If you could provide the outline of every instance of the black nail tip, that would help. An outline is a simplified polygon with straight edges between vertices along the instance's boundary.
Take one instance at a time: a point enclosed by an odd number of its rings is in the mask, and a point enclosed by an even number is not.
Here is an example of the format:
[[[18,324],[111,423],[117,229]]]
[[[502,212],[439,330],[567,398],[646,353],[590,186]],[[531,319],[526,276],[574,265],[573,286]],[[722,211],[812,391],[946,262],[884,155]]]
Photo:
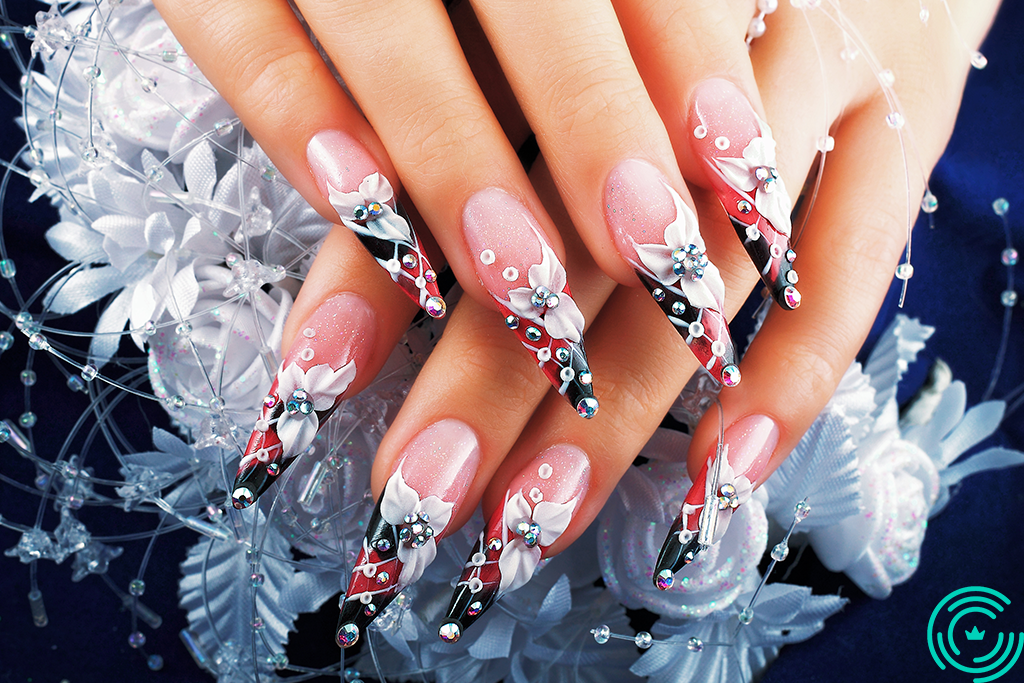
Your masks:
[[[557,363],[562,368],[560,380],[565,386],[564,396],[577,411],[580,416],[589,419],[595,415],[599,407],[599,403],[594,394],[593,385],[593,377],[582,342],[568,342],[569,356],[566,362],[556,357],[551,360]]]
[[[750,242],[747,238],[747,230],[749,226],[730,215],[729,219],[742,242],[751,260],[761,275],[762,281],[777,304],[785,310],[794,310],[799,307],[801,298],[799,292],[794,286],[799,280],[790,258],[796,256],[789,253],[790,249],[778,256],[779,262],[779,269],[775,278],[771,279],[764,272],[768,263],[774,258],[766,239],[762,238]]]
[[[665,578],[661,573],[667,570],[673,575],[685,566],[693,562],[706,547],[699,543],[695,535],[686,545],[680,542],[678,535],[682,528],[678,524],[674,524],[663,545],[654,568],[653,584],[660,589],[665,590],[671,586],[673,582],[669,581],[667,586],[659,584],[659,579],[665,584]]]

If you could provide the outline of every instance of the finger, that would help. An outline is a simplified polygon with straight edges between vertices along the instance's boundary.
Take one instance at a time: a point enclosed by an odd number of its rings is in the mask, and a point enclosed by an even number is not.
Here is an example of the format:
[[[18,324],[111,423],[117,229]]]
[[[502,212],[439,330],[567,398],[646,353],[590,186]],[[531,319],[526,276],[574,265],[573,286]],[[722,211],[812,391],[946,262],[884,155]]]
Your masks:
[[[231,495],[234,507],[241,509],[252,505],[312,443],[317,432],[343,400],[362,391],[378,373],[406,329],[415,307],[407,299],[395,297],[384,272],[367,259],[353,257],[361,253],[347,231],[337,227],[327,236],[290,313],[282,341],[283,360],[264,402],[240,463]]]
[[[298,4],[395,161],[417,208],[428,222],[467,294],[498,310],[518,339],[534,356],[553,385],[561,387],[560,370],[587,365],[582,335],[584,320],[572,295],[561,256],[561,242],[471,73],[441,3],[406,0],[389,3],[384,11],[371,10],[365,3],[304,0]],[[575,407],[592,406],[580,414],[590,417],[596,404],[591,386],[580,385],[565,394]]]
[[[754,6],[749,0],[712,3],[685,1],[678,11],[666,11],[664,0],[616,0],[615,5],[641,74],[668,129],[685,178],[711,189],[719,199],[736,233],[766,286],[781,307],[792,310],[800,304],[800,292],[795,286],[798,278],[792,264],[797,254],[790,248],[792,203],[776,161],[775,141],[764,117],[744,39]],[[791,183],[801,186],[800,168],[790,176]]]
[[[349,228],[397,284],[432,317],[442,317],[445,307],[436,285],[436,276],[417,234],[396,200],[397,189],[387,179],[396,177],[382,145],[338,84],[286,2],[245,3],[240,0],[192,0],[188,2],[157,2],[159,11],[193,60],[228,102],[286,179],[324,216]]]
[[[547,384],[505,330],[505,324],[472,298],[464,297],[452,312],[451,319],[377,451],[373,470],[374,491],[381,491],[342,606],[337,635],[342,647],[356,643],[375,616],[418,576],[434,556],[434,544],[464,524],[475,509],[489,480],[544,396]],[[569,240],[570,263],[581,277],[581,306],[588,312],[597,311],[614,285],[589,259],[578,241]],[[586,368],[569,362],[563,370],[560,389],[568,391],[574,382],[587,383]],[[553,396],[548,409],[580,422],[559,397]],[[413,519],[427,501],[440,501],[435,510],[425,509],[429,522]]]
[[[473,5],[539,143],[568,212],[599,266],[618,282],[634,285],[638,277],[701,362],[716,379],[732,387],[739,379],[733,345],[724,316],[725,288],[715,261],[714,245],[706,245],[674,159],[668,136],[631,58],[612,6],[606,1],[567,0],[553,5],[540,14],[532,4],[505,0],[479,0]]]

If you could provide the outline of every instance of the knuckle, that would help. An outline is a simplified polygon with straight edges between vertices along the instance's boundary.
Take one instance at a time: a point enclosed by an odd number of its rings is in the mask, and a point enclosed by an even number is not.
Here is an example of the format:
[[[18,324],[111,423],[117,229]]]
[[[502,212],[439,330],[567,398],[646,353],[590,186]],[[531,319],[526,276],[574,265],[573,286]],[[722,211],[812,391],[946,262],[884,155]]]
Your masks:
[[[297,114],[300,109],[309,112],[309,101],[302,93],[309,91],[310,85],[319,82],[327,67],[317,53],[305,50],[293,51],[268,51],[262,43],[258,42],[237,62],[238,66],[233,76],[238,101],[243,102],[250,117],[277,121],[286,120]]]

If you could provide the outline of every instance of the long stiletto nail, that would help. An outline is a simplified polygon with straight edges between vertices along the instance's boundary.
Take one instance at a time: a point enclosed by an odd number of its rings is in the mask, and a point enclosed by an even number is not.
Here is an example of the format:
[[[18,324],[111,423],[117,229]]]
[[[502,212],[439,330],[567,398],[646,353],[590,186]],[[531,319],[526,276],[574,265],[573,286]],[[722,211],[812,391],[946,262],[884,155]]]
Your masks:
[[[726,386],[736,386],[740,380],[735,350],[724,313],[725,286],[717,267],[708,260],[695,215],[658,169],[642,160],[626,160],[615,167],[609,176],[605,190],[606,219],[615,242],[642,282],[700,362],[714,378]]]
[[[400,287],[431,317],[438,318],[445,316],[446,305],[438,290],[436,273],[422,249],[408,216],[397,200],[390,182],[378,170],[377,163],[365,148],[352,137],[340,131],[328,130],[315,134],[307,145],[307,160],[320,190],[336,210],[342,223],[356,234],[364,246]]]
[[[801,295],[795,286],[799,278],[792,265],[797,255],[790,247],[792,202],[776,169],[775,143],[769,126],[759,118],[742,92],[731,82],[721,79],[709,79],[696,87],[690,120],[691,145],[695,155],[704,162],[706,175],[769,291],[781,307],[791,310],[800,306]]]
[[[459,420],[447,419],[433,424],[416,435],[406,447],[396,470],[389,479],[370,519],[341,610],[336,635],[337,643],[344,648],[354,645],[371,622],[404,588],[417,580],[436,555],[436,542],[444,536],[452,519],[464,499],[478,467],[480,456],[477,436],[469,426]]]
[[[549,448],[536,457],[513,481],[505,496],[503,505],[494,512],[486,529],[480,534],[453,594],[445,621],[439,628],[439,637],[446,642],[454,642],[489,608],[504,595],[519,588],[530,580],[538,564],[550,547],[568,527],[587,491],[590,472],[589,460],[584,452],[575,446],[560,445]]]
[[[319,429],[340,403],[360,366],[365,364],[373,347],[376,331],[376,317],[368,302],[357,294],[341,293],[323,302],[306,320],[281,366],[266,398],[240,464],[232,491],[232,504],[239,509],[247,507],[272,485],[288,465],[311,444]]]
[[[564,267],[544,238],[536,221],[523,204],[502,190],[489,188],[472,195],[462,212],[465,236],[478,275],[483,285],[495,300],[508,326],[535,357],[545,375],[582,417],[591,418],[596,414],[599,404],[593,393],[592,378],[583,344],[584,318],[571,295]]]
[[[654,569],[654,583],[659,589],[668,590],[674,584],[674,574],[687,564],[691,563],[700,552],[718,542],[727,530],[733,511],[750,499],[754,485],[762,473],[779,440],[779,430],[775,422],[765,416],[756,415],[746,417],[735,423],[725,432],[720,459],[717,455],[718,444],[713,445],[704,466],[686,496],[682,508],[665,541]]]

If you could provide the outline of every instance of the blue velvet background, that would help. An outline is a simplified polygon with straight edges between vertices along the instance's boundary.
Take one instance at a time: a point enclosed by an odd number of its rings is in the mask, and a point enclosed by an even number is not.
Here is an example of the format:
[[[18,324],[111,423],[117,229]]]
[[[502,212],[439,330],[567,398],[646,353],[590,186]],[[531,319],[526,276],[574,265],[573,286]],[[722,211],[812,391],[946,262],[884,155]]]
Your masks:
[[[1019,249],[1024,250],[1024,128],[1021,124],[1024,52],[1018,29],[1024,24],[1024,1],[1007,0],[984,47],[989,67],[971,74],[954,136],[931,181],[940,203],[933,230],[920,221],[914,234],[915,273],[903,312],[938,328],[922,356],[906,376],[900,400],[910,397],[936,356],[948,361],[956,378],[967,383],[969,406],[978,402],[986,388],[1000,334],[1003,311],[998,294],[1005,286],[1005,270],[998,261],[1004,237],[990,204],[1000,195],[1011,202],[1008,217]],[[849,581],[822,568],[810,551],[802,556],[787,580],[814,586],[817,593],[838,592],[852,600],[845,611],[827,621],[825,632],[804,643],[786,647],[763,681],[968,681],[968,674],[937,669],[928,652],[924,631],[933,606],[947,593],[962,586],[983,585],[1004,592],[1013,603],[999,620],[999,631],[1024,631],[1024,585],[1020,569],[1024,556],[1024,467],[1009,471],[977,475],[963,483],[949,507],[930,524],[918,572],[883,602],[867,598]],[[176,635],[186,622],[176,603],[178,566],[193,535],[179,532],[160,538],[145,577],[149,588],[142,600],[165,618],[162,628],[147,631],[147,651],[165,657],[163,671],[149,672],[142,657],[128,647],[129,619],[109,589],[95,576],[71,584],[69,564],[39,563],[39,579],[51,621],[45,630],[32,627],[27,602],[28,570],[14,559],[0,557],[0,683],[32,681],[208,681],[190,660]],[[54,216],[45,204],[27,205],[28,183],[15,179],[3,209],[3,236],[19,267],[18,282],[28,292],[62,264],[40,238]],[[34,431],[38,450],[51,457],[66,430],[63,420],[86,409],[84,396],[67,392],[63,377],[49,361],[36,358],[40,381],[32,390],[32,403],[41,420]],[[338,661],[331,639],[332,616],[303,619],[290,654],[296,663]],[[0,417],[15,418],[24,408],[24,395],[16,377],[25,364],[25,339],[19,335],[17,345],[0,358]],[[994,396],[999,397],[1024,381],[1024,313],[1017,306],[1004,371]],[[153,424],[164,424],[160,412],[133,400],[122,403],[122,424],[129,425],[129,440],[140,450],[149,448],[148,431]],[[0,95],[0,158],[11,160],[24,140],[11,121],[19,113],[15,101]],[[0,488],[0,515],[21,522],[31,521],[39,500],[3,484]],[[125,543],[125,555],[111,565],[110,576],[122,588],[134,577],[145,543]],[[1024,450],[1024,411],[1017,411],[985,446],[999,443]],[[118,533],[127,527],[124,513],[90,509],[89,527],[97,533]],[[31,470],[10,448],[0,446],[0,472],[30,482]],[[895,284],[865,348],[869,348],[897,311]],[[26,1],[8,9],[23,24],[42,5]],[[16,85],[18,74],[7,55],[0,55],[0,77]],[[0,528],[0,549],[15,545],[18,534]],[[1023,661],[1004,680],[1024,680]],[[11,306],[10,290],[3,286],[0,297]]]

